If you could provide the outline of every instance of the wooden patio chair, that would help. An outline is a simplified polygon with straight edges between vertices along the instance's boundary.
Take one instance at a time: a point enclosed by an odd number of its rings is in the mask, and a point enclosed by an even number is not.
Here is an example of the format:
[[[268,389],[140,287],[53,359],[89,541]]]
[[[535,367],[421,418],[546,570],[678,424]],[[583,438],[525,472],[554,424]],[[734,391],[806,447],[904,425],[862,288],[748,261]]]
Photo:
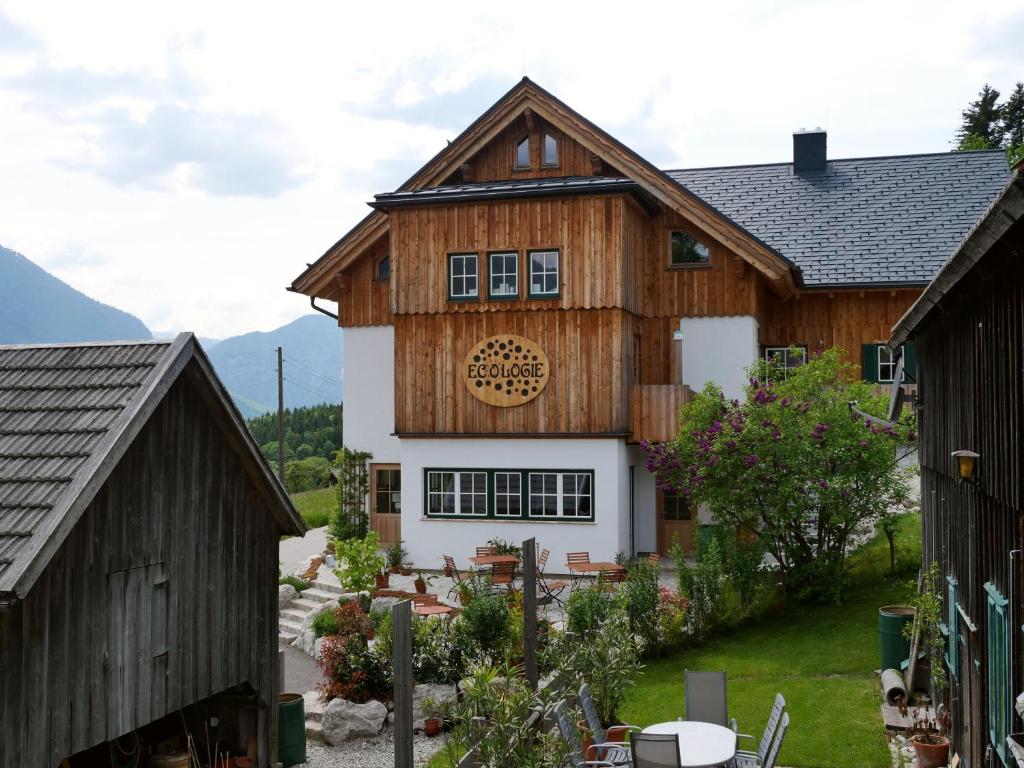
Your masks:
[[[548,549],[543,549],[538,557],[536,579],[541,596],[538,602],[542,605],[554,602],[564,607],[564,601],[560,599],[559,594],[571,585],[567,580],[553,580],[548,578],[544,572],[550,553]]]
[[[504,587],[507,591],[515,590],[516,563],[495,563],[492,567],[490,577],[490,582],[493,587]]]
[[[475,556],[479,557],[486,556],[491,556],[497,554],[496,547],[492,546],[478,546],[475,550]]]
[[[447,598],[451,599],[453,594],[457,596],[459,589],[459,585],[466,579],[459,570],[456,565],[453,557],[449,555],[442,555],[445,565],[445,567],[451,571],[453,581],[453,585],[447,593]]]
[[[762,736],[760,740],[756,751],[738,750],[735,757],[735,768],[768,768],[767,763],[768,754],[773,744],[776,733],[782,717],[785,711],[785,700],[781,693],[777,693]]]
[[[590,575],[579,571],[573,571],[572,566],[580,564],[590,564],[589,552],[569,552],[566,556],[566,562],[569,567],[574,587],[579,585],[580,581],[586,575]]]
[[[412,601],[413,605],[412,612],[418,615],[442,615],[431,611],[426,611],[422,612],[418,610],[422,607],[433,607],[442,605],[439,601],[438,596],[433,594],[425,594],[421,595],[416,595],[412,597]],[[453,609],[449,606],[442,606],[447,609],[444,613],[450,613]]]
[[[651,552],[647,557],[648,562],[649,562],[656,567],[660,568],[661,558],[659,554],[655,552]]]
[[[585,755],[579,733],[570,714],[565,700],[561,700],[554,707],[552,713],[561,738],[570,751],[568,758],[571,768],[618,768],[624,763],[615,763],[609,760],[588,760]],[[613,748],[621,745],[607,745],[598,743],[593,745],[589,748],[594,751],[606,747]]]

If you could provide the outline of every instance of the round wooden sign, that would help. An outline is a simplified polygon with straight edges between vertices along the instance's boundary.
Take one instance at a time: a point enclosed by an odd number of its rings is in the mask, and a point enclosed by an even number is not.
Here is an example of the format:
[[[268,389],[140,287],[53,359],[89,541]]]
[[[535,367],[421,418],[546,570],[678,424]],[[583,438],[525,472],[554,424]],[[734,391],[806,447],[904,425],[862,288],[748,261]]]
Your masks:
[[[549,378],[549,362],[543,350],[534,341],[512,334],[491,336],[474,345],[466,356],[463,369],[463,378],[471,393],[483,402],[500,407],[508,407],[521,405],[537,397],[543,390]]]

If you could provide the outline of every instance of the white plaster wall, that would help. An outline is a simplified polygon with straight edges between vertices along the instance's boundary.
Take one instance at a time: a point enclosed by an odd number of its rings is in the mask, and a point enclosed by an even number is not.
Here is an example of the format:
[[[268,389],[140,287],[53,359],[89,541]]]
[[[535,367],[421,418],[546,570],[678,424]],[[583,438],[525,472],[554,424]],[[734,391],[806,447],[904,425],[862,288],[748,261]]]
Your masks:
[[[416,566],[435,568],[440,567],[442,554],[451,554],[460,567],[466,567],[476,548],[494,537],[518,543],[533,536],[541,547],[551,550],[548,572],[563,572],[568,551],[589,551],[592,560],[612,560],[617,552],[628,547],[629,486],[626,447],[622,439],[419,439],[401,440],[402,500],[401,534]],[[593,469],[595,522],[574,522],[440,519],[423,517],[424,468],[522,469]]]
[[[719,385],[727,398],[738,398],[742,396],[744,383],[746,379],[745,369],[759,357],[758,326],[756,319],[751,316],[683,318],[681,322],[682,344],[682,369],[683,383],[690,386],[695,392],[701,390],[709,380]]]
[[[634,466],[634,547],[636,552],[656,552],[657,542],[657,520],[656,513],[657,495],[655,477],[645,467],[646,458],[642,449],[636,446],[628,447],[629,462]]]
[[[344,400],[343,419],[343,436],[345,445],[349,448],[372,452],[374,463],[398,463],[400,456],[400,440],[391,434],[394,430],[394,330],[392,326],[350,327],[344,330],[343,367]]]

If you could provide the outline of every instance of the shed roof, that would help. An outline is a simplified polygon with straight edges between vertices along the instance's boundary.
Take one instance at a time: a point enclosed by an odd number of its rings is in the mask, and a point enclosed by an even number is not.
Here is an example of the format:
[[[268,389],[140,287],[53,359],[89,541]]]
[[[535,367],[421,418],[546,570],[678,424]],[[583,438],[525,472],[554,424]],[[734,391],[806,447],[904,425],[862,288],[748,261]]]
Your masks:
[[[23,598],[50,556],[57,549],[168,390],[189,363],[194,362],[224,406],[256,462],[271,495],[278,503],[275,512],[284,531],[301,534],[305,527],[250,435],[192,334],[182,334],[173,341],[0,346],[0,595],[12,592]]]
[[[792,163],[669,170],[668,175],[798,265],[806,288],[820,287],[925,284],[933,277],[950,253],[997,196],[1009,177],[1005,154],[1000,150],[830,160],[825,174],[793,174]]]

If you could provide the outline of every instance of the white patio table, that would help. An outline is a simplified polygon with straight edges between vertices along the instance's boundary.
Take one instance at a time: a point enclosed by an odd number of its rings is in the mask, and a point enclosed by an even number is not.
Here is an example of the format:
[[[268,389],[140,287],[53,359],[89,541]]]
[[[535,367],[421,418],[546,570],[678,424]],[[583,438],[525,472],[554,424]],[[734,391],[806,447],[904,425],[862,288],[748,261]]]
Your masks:
[[[643,729],[643,733],[660,734],[675,734],[679,741],[681,764],[684,768],[710,768],[714,766],[726,765],[734,758],[736,751],[736,733],[728,728],[705,722],[679,720],[655,724]]]

